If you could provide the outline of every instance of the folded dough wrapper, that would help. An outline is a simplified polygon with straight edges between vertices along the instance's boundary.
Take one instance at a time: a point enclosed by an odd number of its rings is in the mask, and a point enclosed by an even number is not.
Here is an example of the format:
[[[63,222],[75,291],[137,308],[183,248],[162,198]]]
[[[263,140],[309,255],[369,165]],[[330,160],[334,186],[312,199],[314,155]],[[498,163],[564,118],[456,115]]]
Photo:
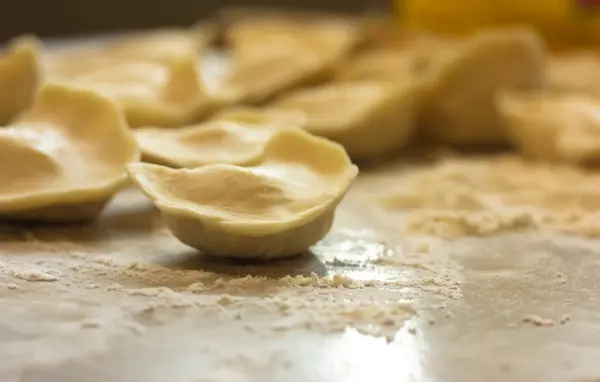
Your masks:
[[[409,81],[397,86],[386,81],[354,81],[356,82],[332,83],[291,92],[279,98],[269,105],[276,108],[300,110],[306,113],[307,119],[305,129],[314,134],[328,138],[342,144],[353,159],[361,161],[371,160],[397,152],[408,143],[413,134],[414,127],[413,118],[413,109],[420,96],[420,88]]]
[[[534,90],[543,88],[547,82],[546,68],[547,64],[544,43],[538,34],[528,28],[503,28],[488,30],[475,35],[438,57],[425,76],[427,85],[421,109],[418,128],[424,137],[442,143],[460,145],[504,145],[509,141],[495,105],[495,100],[500,91],[513,89],[522,90]]]
[[[150,126],[177,127],[202,120],[216,108],[217,104],[206,96],[198,71],[197,57],[200,43],[188,33],[180,31],[161,31],[126,39],[105,47],[76,52],[69,52],[52,56],[46,66],[47,76],[78,81],[117,101],[124,108],[130,127]]]
[[[5,50],[0,53],[0,125],[5,125],[31,104],[40,81],[41,64],[38,41],[34,38],[30,37],[21,37],[10,42]]]
[[[303,113],[296,111],[285,111],[239,108],[220,113],[204,123],[176,129],[154,128],[140,128],[135,131],[136,138],[143,154],[143,161],[178,168],[193,168],[210,164],[223,163],[242,166],[250,165],[262,160],[268,140],[282,128],[301,127],[305,119]]]
[[[357,44],[360,36],[358,28],[350,22],[337,20],[303,21],[272,18],[259,22],[254,20],[233,25],[230,29],[228,36],[232,54],[232,69],[223,79],[214,96],[229,103],[244,103],[257,104],[262,103],[283,92],[292,88],[325,80],[329,76],[336,66]]]
[[[174,169],[152,164],[133,164],[128,167],[132,179],[162,212],[167,224],[175,236],[182,242],[207,254],[230,257],[274,258],[292,256],[308,248],[322,238],[330,229],[335,209],[358,173],[357,167],[352,164],[341,146],[322,138],[315,137],[299,129],[284,129],[272,137],[267,146],[262,162],[254,166],[245,167],[223,164],[210,165],[193,169]]]
[[[0,131],[0,218],[51,221],[80,221],[94,218],[115,193],[125,186],[128,181],[125,166],[138,160],[140,155],[133,136],[128,128],[121,109],[112,101],[94,92],[65,83],[49,82],[41,87],[31,108],[22,114],[10,125]]]

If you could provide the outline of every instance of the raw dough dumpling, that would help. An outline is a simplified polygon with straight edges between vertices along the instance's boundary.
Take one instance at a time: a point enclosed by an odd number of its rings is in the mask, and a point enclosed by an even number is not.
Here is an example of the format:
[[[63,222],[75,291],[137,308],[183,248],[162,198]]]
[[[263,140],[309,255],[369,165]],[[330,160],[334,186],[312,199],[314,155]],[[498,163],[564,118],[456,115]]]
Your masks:
[[[325,79],[339,62],[357,43],[359,36],[357,28],[347,21],[333,20],[298,20],[268,18],[241,22],[231,27],[228,36],[232,52],[232,69],[223,79],[214,96],[234,104],[238,102],[255,104],[263,102],[282,92],[291,88]]]
[[[124,107],[128,122],[131,127],[149,126],[176,127],[195,122],[204,118],[216,106],[205,95],[196,67],[196,61],[191,55],[171,62],[160,62],[156,60],[144,60],[140,59],[124,60],[117,56],[88,56],[77,61],[69,61],[61,66],[50,67],[50,75],[77,81],[115,100]]]
[[[398,29],[396,19],[393,26],[379,25],[372,26],[365,34],[369,37],[363,41],[362,47],[353,54],[347,57],[336,69],[332,80],[339,81],[373,80],[394,81],[405,81],[410,77],[421,75],[439,55],[453,48],[456,43],[450,39],[412,33]]]
[[[267,125],[280,128],[304,126],[307,120],[305,113],[300,110],[281,109],[249,107],[233,107],[224,109],[214,114],[210,119],[212,121],[227,121],[244,124],[259,125]]]
[[[188,56],[199,56],[210,44],[214,37],[214,33],[207,28],[195,30],[179,29],[171,28],[173,29],[161,29],[145,32],[135,36],[120,39],[106,47],[107,53],[112,54],[122,55],[124,59],[147,59],[162,62],[171,62],[183,59]]]
[[[600,54],[594,51],[580,51],[574,52],[566,53],[552,57],[549,70],[550,84],[551,88],[556,91],[573,92],[592,94],[596,96],[600,96]]]
[[[413,105],[418,96],[418,88],[410,84],[398,87],[375,81],[358,81],[345,83],[333,83],[295,91],[281,97],[271,104],[274,108],[301,110],[306,113],[307,119],[305,129],[311,133],[331,139],[343,145],[353,159],[360,160],[375,159],[397,150],[407,143],[413,132]]]
[[[528,29],[500,29],[487,31],[476,35],[457,48],[455,52],[446,52],[445,57],[440,57],[428,75],[428,85],[418,127],[427,138],[444,143],[461,145],[492,144],[506,144],[507,138],[495,106],[496,95],[501,91],[508,89],[538,89],[544,86],[546,81],[544,45],[540,37],[534,32]]]
[[[305,119],[302,113],[297,111],[262,110],[245,108],[227,111],[220,113],[207,122],[178,129],[144,128],[138,129],[135,133],[143,154],[144,161],[176,168],[194,168],[210,164],[221,163],[243,166],[250,165],[261,160],[268,140],[280,129],[287,128],[301,127]]]
[[[8,127],[0,130],[0,218],[51,221],[76,221],[89,220],[96,216],[111,197],[127,183],[126,165],[139,159],[139,150],[120,110],[112,101],[91,91],[60,83],[47,83],[41,87],[31,109],[23,113]]]
[[[507,93],[499,97],[498,104],[499,110],[516,145],[526,157],[549,161],[563,161],[583,165],[600,165],[600,101],[588,95],[543,93],[537,94],[527,94]]]
[[[4,125],[30,105],[34,97],[40,78],[40,55],[37,41],[32,38],[27,37],[17,39],[9,44],[5,51],[0,53],[0,125]]]
[[[308,248],[324,237],[331,227],[335,209],[358,173],[357,167],[352,164],[341,146],[322,138],[315,137],[299,129],[280,130],[270,141],[261,164],[251,167],[241,167],[223,164],[216,164],[194,169],[176,169],[149,164],[133,164],[128,167],[132,179],[161,211],[169,228],[180,241],[207,254],[229,257],[270,259],[293,256]]]

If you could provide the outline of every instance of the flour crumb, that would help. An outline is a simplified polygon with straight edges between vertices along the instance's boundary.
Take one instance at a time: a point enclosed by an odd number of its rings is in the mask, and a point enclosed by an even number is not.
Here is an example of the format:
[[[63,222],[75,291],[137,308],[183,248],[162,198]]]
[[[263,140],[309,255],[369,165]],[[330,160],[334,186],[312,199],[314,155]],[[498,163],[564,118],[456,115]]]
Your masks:
[[[10,290],[15,290],[20,288],[15,284],[5,284],[6,288]]]
[[[559,322],[561,325],[565,325],[567,323],[571,320],[571,317],[568,315],[566,314],[562,316],[561,317],[559,321]]]
[[[121,284],[115,283],[111,284],[105,289],[108,291],[117,291],[122,289],[123,288]]]
[[[200,293],[206,291],[207,289],[206,285],[202,282],[196,282],[194,283],[189,285],[186,289],[189,291],[193,293]]]
[[[46,272],[35,270],[14,270],[10,272],[12,276],[25,281],[32,282],[53,282],[59,280],[58,276]]]
[[[147,330],[147,328],[141,324],[138,323],[133,321],[127,321],[123,323],[123,325],[127,330],[136,335],[140,335],[145,333]]]
[[[234,301],[229,295],[225,294],[224,294],[218,299],[217,303],[222,306],[230,306]]]
[[[535,326],[542,327],[550,327],[555,325],[555,321],[551,319],[547,319],[535,314],[529,314],[524,317],[523,320],[524,323],[529,323]]]
[[[132,296],[156,297],[167,297],[178,296],[178,293],[169,288],[165,287],[150,287],[152,288],[131,289],[126,291]]]
[[[104,324],[102,321],[96,320],[87,320],[89,321],[85,321],[81,324],[81,328],[88,329],[99,328],[105,325]]]
[[[99,256],[93,260],[94,262],[95,263],[103,265],[109,267],[117,267],[121,265],[117,262],[114,258],[106,256]]]
[[[428,242],[424,241],[420,241],[422,242],[417,243],[414,249],[415,249],[416,252],[423,253],[427,253],[430,251],[430,247]]]
[[[101,287],[97,284],[88,284],[87,286],[86,284],[86,289],[97,289]]]

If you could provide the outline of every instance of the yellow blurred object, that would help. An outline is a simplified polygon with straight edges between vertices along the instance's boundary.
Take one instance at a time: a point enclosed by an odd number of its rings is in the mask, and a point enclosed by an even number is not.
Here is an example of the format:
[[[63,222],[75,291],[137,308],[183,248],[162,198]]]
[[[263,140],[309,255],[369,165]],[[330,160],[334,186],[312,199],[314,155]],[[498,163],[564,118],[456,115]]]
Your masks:
[[[397,11],[404,23],[411,27],[443,33],[463,33],[491,25],[514,24],[528,24],[532,25],[542,32],[554,44],[591,44],[600,43],[600,0],[452,0],[395,0]]]

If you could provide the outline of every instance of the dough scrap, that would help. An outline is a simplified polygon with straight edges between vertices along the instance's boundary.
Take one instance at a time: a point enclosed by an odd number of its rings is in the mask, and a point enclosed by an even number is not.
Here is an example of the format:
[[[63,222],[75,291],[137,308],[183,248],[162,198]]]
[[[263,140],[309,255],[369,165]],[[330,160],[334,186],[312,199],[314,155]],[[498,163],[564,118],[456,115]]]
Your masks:
[[[359,29],[353,24],[345,20],[333,19],[304,20],[270,17],[240,21],[229,28],[227,39],[231,46],[232,54],[232,69],[223,79],[214,96],[230,103],[245,103],[256,104],[264,102],[286,90],[326,79],[337,64],[359,41]]]
[[[241,167],[224,164],[218,164],[192,169],[174,169],[152,164],[133,164],[128,167],[132,179],[162,212],[168,227],[180,241],[205,253],[218,256],[266,259],[293,256],[313,245],[329,231],[335,210],[358,172],[341,146],[322,138],[315,137],[299,129],[283,129],[272,137],[267,146],[262,162],[253,167]]]
[[[176,168],[193,168],[218,163],[223,163],[241,166],[251,165],[260,161],[264,153],[265,147],[269,139],[281,128],[288,128],[301,127],[305,119],[302,112],[282,110],[263,110],[247,108],[237,108],[219,113],[205,123],[184,127],[179,129],[143,128],[139,129],[135,132],[137,141],[141,148],[144,161]]]
[[[580,165],[600,165],[600,101],[591,95],[579,94],[560,94],[549,92],[545,93],[523,94],[513,92],[501,95],[498,100],[498,109],[503,117],[511,137],[524,156],[535,159],[550,161],[562,161]]]
[[[314,134],[328,138],[342,144],[353,159],[364,160],[376,158],[400,149],[411,138],[413,131],[413,106],[419,96],[419,88],[410,84],[399,87],[378,81],[358,81],[343,83],[333,83],[291,92],[275,100],[271,105],[275,108],[301,110],[307,115],[306,130]]]
[[[66,83],[49,82],[41,87],[31,108],[18,117],[10,126],[0,130],[0,214],[1,218],[49,221],[76,221],[89,220],[96,216],[111,197],[127,183],[126,164],[139,160],[139,151],[120,110],[113,102],[92,91],[82,89]]]
[[[28,107],[32,102],[40,80],[40,60],[39,45],[38,41],[31,37],[21,37],[10,42],[4,52],[0,53],[0,126],[7,123]]]
[[[419,129],[426,138],[443,143],[462,145],[494,145],[507,143],[508,138],[500,120],[495,104],[496,95],[501,91],[514,89],[525,90],[541,89],[546,83],[546,69],[545,49],[542,39],[533,30],[517,28],[484,31],[470,38],[453,51],[446,52],[431,69],[427,75],[427,85],[419,122]]]
[[[202,120],[218,106],[205,93],[197,68],[197,41],[188,34],[174,31],[169,34],[163,32],[130,38],[102,48],[54,55],[47,63],[46,70],[48,76],[77,81],[115,100],[124,108],[128,122],[132,127],[149,126],[176,127]]]

